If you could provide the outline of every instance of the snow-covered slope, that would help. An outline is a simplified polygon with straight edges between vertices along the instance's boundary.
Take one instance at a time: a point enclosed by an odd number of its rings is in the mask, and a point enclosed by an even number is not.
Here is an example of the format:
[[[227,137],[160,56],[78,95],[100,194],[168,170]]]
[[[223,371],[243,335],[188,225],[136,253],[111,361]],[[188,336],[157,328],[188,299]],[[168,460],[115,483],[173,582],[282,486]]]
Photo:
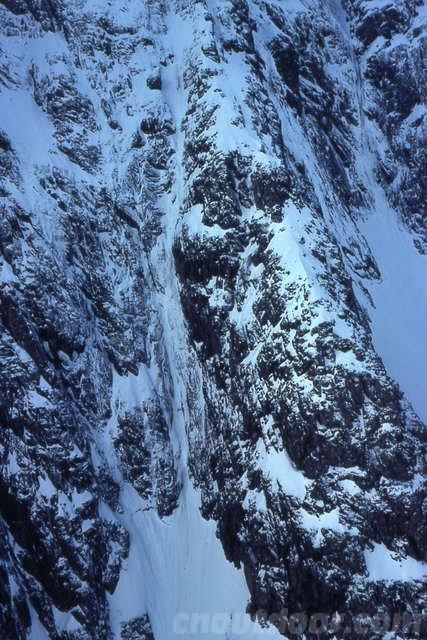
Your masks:
[[[427,321],[425,62],[425,3],[420,0],[110,0],[0,0],[0,426],[0,640],[150,640],[172,640],[177,614],[229,614],[230,624],[203,637],[237,637],[236,618],[247,627],[244,638],[280,637],[278,631],[248,620],[256,611],[361,614],[416,612],[422,610],[426,531],[422,457],[425,452]],[[327,637],[343,638],[344,626]],[[387,637],[377,629],[369,638]]]

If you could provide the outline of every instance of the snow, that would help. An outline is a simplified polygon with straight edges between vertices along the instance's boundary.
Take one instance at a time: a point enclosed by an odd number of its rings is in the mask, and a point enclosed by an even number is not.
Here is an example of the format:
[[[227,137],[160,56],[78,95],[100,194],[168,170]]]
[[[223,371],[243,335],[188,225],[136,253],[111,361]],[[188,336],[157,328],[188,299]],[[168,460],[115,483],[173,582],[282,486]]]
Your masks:
[[[369,549],[365,550],[365,559],[370,580],[379,580],[394,581],[399,580],[404,581],[425,579],[427,575],[427,565],[410,557],[406,557],[399,559],[395,559],[384,544],[374,543],[373,549]]]
[[[160,374],[155,365],[141,365],[136,375],[121,376],[113,372],[112,417],[97,442],[121,487],[122,513],[114,513],[103,503],[99,513],[109,520],[119,520],[130,533],[130,553],[124,564],[117,588],[109,598],[115,638],[120,639],[120,623],[149,612],[156,640],[172,640],[174,617],[181,613],[243,615],[250,596],[243,572],[228,562],[216,533],[216,524],[200,517],[200,497],[188,475],[186,427],[190,424],[184,380],[189,378],[186,359],[187,339],[172,258],[172,245],[185,189],[183,165],[184,136],[181,127],[188,105],[183,75],[190,48],[195,48],[195,25],[202,16],[200,5],[194,5],[194,13],[185,19],[170,8],[166,16],[167,38],[159,33],[155,43],[162,55],[174,54],[161,69],[163,95],[175,123],[176,171],[173,194],[164,197],[164,232],[149,259],[161,292],[149,302],[158,312],[165,345],[165,369],[170,368],[171,384],[175,394],[171,401],[171,431],[174,453],[183,487],[176,511],[164,520],[148,507],[132,487],[124,481],[111,444],[119,413],[137,406],[159,393]],[[376,210],[358,227],[365,235],[382,274],[382,282],[367,284],[376,306],[369,309],[375,344],[389,372],[399,383],[421,416],[427,419],[425,384],[427,377],[427,342],[424,335],[427,324],[427,257],[417,253],[408,232],[404,231],[376,188]],[[218,75],[209,94],[210,105],[218,105],[212,130],[219,151],[250,151],[254,163],[275,165],[279,162],[268,143],[261,147],[261,136],[253,127],[253,115],[244,98],[248,90],[242,53],[229,53],[218,68]],[[1,123],[18,155],[31,198],[38,199],[32,181],[36,164],[55,164],[66,170],[71,163],[54,149],[54,127],[24,88],[15,88],[0,94]],[[313,220],[313,212],[288,203],[284,211],[284,223],[271,223],[270,250],[277,255],[284,273],[280,294],[286,295],[288,282],[308,283],[312,303],[326,295],[316,280],[316,261],[300,243],[306,225]],[[294,465],[285,451],[266,446],[262,440],[257,445],[257,463],[272,482],[290,496],[303,500],[311,483]],[[286,146],[304,165],[325,212],[330,212],[312,149],[301,127],[289,117],[288,111],[271,92],[270,98],[280,114]],[[112,142],[114,136],[101,115],[100,94],[92,88],[84,70],[78,71],[81,88],[94,105],[100,129],[98,138],[104,153],[106,186],[111,188],[128,167]],[[370,579],[419,579],[424,566],[410,558],[395,560],[385,546],[377,544],[365,554]],[[33,57],[45,72],[53,70],[46,58],[64,50],[64,39],[56,33],[38,37],[16,64],[24,87],[24,73]],[[125,147],[138,124],[141,109],[154,108],[157,102],[152,93],[147,104],[144,71],[133,77],[128,106],[135,102],[139,107],[134,117],[123,117],[125,110],[116,105],[118,122],[125,127],[121,142]],[[233,310],[229,318],[241,328],[251,323],[263,265],[250,266],[244,302]],[[322,528],[341,533],[353,532],[342,524],[338,507],[316,516],[303,509],[299,510],[304,528],[314,532],[318,545],[322,541]],[[114,13],[114,20],[130,26],[140,22],[139,3],[115,3],[111,10],[100,0],[85,3],[93,11]],[[218,240],[228,233],[219,226],[208,227],[202,223],[202,206],[195,206],[185,212],[183,221],[191,234]],[[57,491],[47,476],[39,478],[40,491],[46,498],[58,493],[59,509],[67,513],[93,499],[89,492],[73,493],[71,499]],[[114,293],[116,304],[134,283],[130,273],[123,273]],[[58,629],[72,631],[77,623],[72,616],[53,610]],[[265,494],[249,490],[244,503],[266,511]],[[33,611],[31,640],[45,640],[47,635]],[[27,398],[34,408],[48,406],[48,400],[33,390]],[[353,480],[343,478],[339,485],[353,497],[361,491]],[[351,338],[351,326],[338,318],[334,327],[339,336]],[[1,262],[0,281],[8,282],[16,279],[7,263]],[[336,364],[355,366],[352,352],[337,354]],[[347,223],[331,215],[330,226],[345,235]],[[254,628],[243,636],[248,640],[263,637],[267,631]],[[124,69],[112,70],[105,84],[108,90]],[[234,638],[232,629],[218,635],[211,630],[204,638]],[[254,364],[262,344],[258,344],[247,357],[244,364]],[[254,38],[267,40],[265,21],[259,20],[261,26]],[[297,1],[288,3],[286,12],[295,12],[303,5]],[[312,328],[328,316],[323,309],[311,324]],[[261,215],[254,209],[242,214],[253,220]],[[230,124],[240,108],[243,124]],[[217,290],[210,301],[221,303],[222,292]],[[9,456],[11,470],[19,468],[17,460]],[[419,110],[413,111],[407,125],[418,117]],[[83,174],[75,165],[71,168],[77,178]],[[21,46],[19,38],[8,53]],[[338,64],[335,73],[343,72]],[[62,63],[56,62],[55,73]],[[207,0],[209,7],[217,3]]]
[[[50,66],[55,66],[55,71],[67,71],[60,59],[60,54],[65,52],[65,41],[59,33],[45,32],[32,39],[26,40],[21,37],[8,37],[4,39],[8,60],[13,69],[16,81],[21,83],[23,88],[13,85],[9,90],[0,92],[0,112],[2,116],[2,128],[11,139],[13,148],[17,153],[21,163],[24,162],[28,169],[32,165],[44,165],[49,163],[52,153],[50,142],[53,138],[54,128],[47,116],[36,103],[28,89],[28,71],[34,64],[45,71]],[[55,162],[60,161],[60,155],[56,153]],[[27,175],[31,176],[32,172],[28,170]]]
[[[121,376],[114,369],[113,374],[112,396],[116,399],[117,406],[114,408],[117,412],[120,408],[122,411],[140,406],[143,401],[150,398],[155,389],[154,382],[152,378],[153,372],[145,365],[140,365],[137,375],[130,373],[125,376]]]
[[[354,89],[359,95],[361,123],[357,165],[372,198],[372,204],[367,207],[364,219],[357,221],[357,228],[363,235],[381,273],[381,281],[364,280],[363,284],[367,289],[374,303],[374,307],[355,283],[355,292],[361,303],[367,310],[371,320],[374,346],[381,357],[390,376],[396,380],[420,417],[427,423],[427,396],[425,392],[427,376],[427,341],[425,337],[427,322],[427,297],[426,293],[427,271],[427,255],[422,255],[417,251],[410,233],[402,224],[396,212],[390,206],[376,176],[377,157],[385,157],[388,145],[384,137],[370,120],[365,118],[363,111],[364,96],[360,82],[360,75],[363,70],[354,60],[354,71],[357,79]],[[406,120],[407,127],[422,112],[422,107],[416,106]],[[370,54],[366,53],[362,68]]]
[[[50,640],[49,636],[33,607],[30,604],[31,628],[31,640]]]
[[[57,494],[57,489],[53,484],[48,476],[42,477],[44,476],[39,476],[38,480],[39,484],[39,493],[46,497],[46,498],[50,498]]]
[[[202,221],[203,211],[202,205],[194,205],[185,213],[185,224],[192,236],[193,235],[200,234],[203,236],[208,236],[212,238],[221,238],[225,236],[228,231],[225,230],[217,224],[209,226],[205,225]]]
[[[182,314],[175,305],[180,298],[171,288],[177,286],[164,262],[152,267],[162,269],[158,274],[164,288],[164,294],[159,294],[159,312],[164,315],[162,325],[165,329],[164,339],[168,353],[167,360],[172,363],[171,372],[175,394],[173,399],[171,436],[183,486],[177,508],[171,516],[161,519],[155,510],[147,510],[144,502],[133,488],[116,475],[121,487],[122,515],[113,514],[105,504],[100,514],[109,519],[118,518],[130,534],[130,553],[124,564],[116,591],[109,597],[112,629],[119,640],[121,623],[148,612],[156,640],[172,640],[175,636],[173,629],[174,617],[180,614],[222,614],[243,616],[250,596],[243,572],[228,562],[216,533],[216,522],[204,520],[200,513],[200,497],[188,475],[186,426],[188,419],[184,381],[189,375],[181,369],[185,367],[184,328]],[[135,405],[155,387],[156,371],[143,367],[137,376],[115,376],[113,384],[112,417],[105,434],[105,445],[100,445],[110,457],[110,462],[118,475],[118,467],[108,446],[118,411]],[[218,635],[211,628],[204,636],[208,640],[219,637],[233,638],[232,629]],[[257,638],[258,628],[244,636],[249,640]]]
[[[16,276],[15,275],[11,269],[8,263],[2,257],[0,260],[1,260],[0,265],[0,282],[4,283],[7,282],[16,282],[17,280]]]
[[[311,514],[301,507],[300,511],[304,525],[308,529],[317,529],[326,528],[334,531],[341,532],[344,530],[339,520],[340,513],[337,507],[329,512],[323,513],[320,515]]]
[[[15,474],[19,472],[21,468],[16,456],[16,453],[13,451],[9,451],[7,465],[9,474]]]
[[[172,630],[175,616],[182,613],[215,615],[219,613],[244,614],[249,595],[243,573],[225,559],[223,549],[215,533],[216,523],[202,519],[199,509],[199,497],[189,482],[182,492],[178,509],[169,517],[162,521],[155,512],[137,510],[141,500],[130,486],[123,488],[123,500],[127,508],[126,525],[131,533],[131,552],[125,564],[118,587],[110,600],[117,635],[120,620],[126,620],[148,611],[156,640],[171,640],[174,636]],[[225,633],[217,634],[210,631],[203,636],[208,640],[220,637],[234,637]],[[246,636],[248,640],[257,637],[251,634]]]
[[[387,371],[399,384],[421,418],[427,423],[427,395],[426,391],[427,371],[427,342],[426,338],[427,318],[427,255],[421,255],[414,245],[410,235],[398,222],[396,214],[380,198],[378,209],[370,215],[363,224],[362,228],[382,275],[382,282],[374,282],[366,284],[376,306],[369,308],[375,347],[382,358]]]
[[[216,536],[216,523],[202,519],[200,512],[200,496],[193,487],[187,471],[186,454],[185,417],[183,411],[177,411],[181,406],[184,388],[177,369],[175,384],[176,394],[173,411],[175,445],[176,455],[181,458],[183,486],[178,507],[171,516],[161,519],[155,510],[147,510],[143,500],[131,486],[118,477],[121,485],[121,503],[124,511],[121,515],[113,514],[104,503],[101,508],[100,514],[107,519],[118,519],[130,533],[130,553],[124,564],[116,591],[109,598],[113,631],[119,640],[121,623],[148,612],[156,640],[170,640],[174,637],[173,628],[175,617],[180,614],[206,614],[210,616],[221,613],[244,615],[249,595],[243,573],[226,560],[220,541]],[[147,383],[153,384],[147,376],[146,369],[137,376],[116,376],[113,385],[113,416],[105,435],[110,434],[118,411],[133,405],[146,394]],[[207,639],[221,637],[233,637],[232,631],[227,635],[208,632],[204,635]],[[180,330],[174,329],[175,342],[169,347],[175,350],[179,341]],[[179,322],[180,316],[174,316],[172,308],[170,317],[165,327],[171,322]],[[255,628],[254,634],[247,634],[248,640],[257,637]]]
[[[18,90],[0,93],[0,110],[2,114],[2,126],[13,142],[13,147],[17,152],[20,158],[29,159],[35,164],[45,164],[50,152],[50,148],[48,142],[51,138],[54,130],[43,111],[37,107],[33,100],[26,91]]]
[[[281,487],[286,494],[294,496],[302,500],[304,499],[307,489],[312,482],[304,476],[304,474],[296,469],[285,450],[279,451],[271,447],[267,450],[263,441],[261,439],[257,445],[258,460],[260,467],[277,485]]]
[[[81,492],[74,490],[72,494],[72,500],[73,504],[76,508],[80,508],[81,507],[88,502],[90,502],[93,498],[92,494],[89,491],[85,490]]]
[[[35,408],[47,408],[52,406],[51,402],[46,398],[34,390],[30,390],[27,396],[28,403]]]
[[[52,608],[56,625],[59,631],[63,632],[67,631],[68,632],[77,631],[81,629],[81,627],[72,614],[68,612],[62,612],[54,606]]]
[[[280,258],[281,264],[285,273],[290,272],[289,280],[294,281],[300,280],[303,281],[309,278],[313,271],[314,259],[304,249],[298,241],[303,232],[304,223],[310,219],[311,213],[305,206],[300,211],[293,203],[289,202],[284,207],[284,223],[271,223],[271,228],[274,234],[269,244],[268,248],[275,252]],[[286,278],[284,280],[281,291],[286,294]]]
[[[360,493],[361,490],[356,483],[352,480],[348,479],[344,479],[344,480],[339,481],[339,483],[343,489],[351,495],[353,496],[359,493]]]
[[[247,509],[248,508],[255,507],[259,511],[267,511],[267,506],[264,492],[262,490],[258,491],[250,488],[247,492],[244,500],[242,506]]]
[[[357,530],[343,525],[340,520],[340,512],[338,506],[329,512],[322,513],[319,515],[309,513],[306,509],[300,508],[299,510],[304,528],[315,533],[314,543],[319,547],[323,539],[322,529],[327,529],[340,534],[347,533],[357,534]]]

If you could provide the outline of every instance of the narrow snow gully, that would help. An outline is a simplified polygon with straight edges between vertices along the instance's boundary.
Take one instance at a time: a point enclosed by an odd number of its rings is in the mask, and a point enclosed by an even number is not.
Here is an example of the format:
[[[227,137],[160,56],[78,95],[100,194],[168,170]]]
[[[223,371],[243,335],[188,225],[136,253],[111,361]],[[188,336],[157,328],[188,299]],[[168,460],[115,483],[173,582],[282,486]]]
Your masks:
[[[203,637],[209,639],[241,637],[241,630],[246,629],[246,640],[257,640],[263,630],[246,615],[249,591],[242,571],[226,560],[221,543],[216,534],[217,523],[203,519],[200,510],[200,497],[189,474],[187,429],[192,418],[188,404],[188,381],[193,380],[196,387],[190,390],[196,395],[199,413],[202,418],[204,401],[201,389],[201,371],[188,369],[196,366],[196,360],[189,357],[188,334],[180,302],[180,293],[173,255],[173,245],[181,217],[181,205],[184,197],[183,172],[184,137],[181,126],[187,106],[183,75],[187,45],[191,43],[194,27],[191,16],[183,17],[169,7],[164,21],[167,27],[158,44],[162,54],[169,57],[169,62],[162,71],[162,90],[164,99],[174,121],[174,187],[170,194],[163,196],[158,200],[163,212],[163,231],[149,257],[150,272],[156,285],[151,301],[160,321],[165,367],[168,376],[171,399],[169,410],[170,431],[181,489],[177,507],[171,515],[161,518],[155,510],[146,508],[144,502],[132,486],[120,478],[122,514],[119,521],[130,534],[130,553],[124,564],[116,590],[110,599],[112,629],[119,640],[123,622],[148,614],[156,640],[172,640],[176,635],[205,629]],[[122,380],[112,404],[126,402],[129,395],[126,382]],[[141,377],[139,382],[141,397],[149,381]],[[270,637],[280,639],[279,635],[270,630]],[[120,463],[113,462],[120,477]]]

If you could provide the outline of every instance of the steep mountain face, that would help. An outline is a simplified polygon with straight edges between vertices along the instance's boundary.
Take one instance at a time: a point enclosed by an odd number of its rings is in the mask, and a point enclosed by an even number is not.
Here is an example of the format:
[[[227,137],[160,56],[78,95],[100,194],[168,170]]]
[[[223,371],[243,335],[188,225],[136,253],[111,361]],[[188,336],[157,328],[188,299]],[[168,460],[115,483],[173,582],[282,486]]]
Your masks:
[[[427,408],[423,383],[427,375],[427,299],[425,3],[421,0],[69,0],[0,0],[0,82],[0,322],[0,636],[2,640],[172,639],[176,613],[288,612],[361,614],[419,612],[425,606],[422,579],[426,548],[425,494],[423,480]],[[357,638],[361,633],[338,627],[323,637]],[[369,638],[402,637],[399,632],[369,631]],[[231,627],[221,637],[234,637]]]

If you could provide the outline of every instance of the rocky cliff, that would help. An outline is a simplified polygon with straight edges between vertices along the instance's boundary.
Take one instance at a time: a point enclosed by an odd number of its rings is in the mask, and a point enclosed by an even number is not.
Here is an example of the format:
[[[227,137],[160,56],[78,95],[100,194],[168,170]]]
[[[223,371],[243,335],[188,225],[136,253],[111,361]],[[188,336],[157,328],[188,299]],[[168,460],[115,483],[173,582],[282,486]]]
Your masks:
[[[426,7],[422,0],[0,0],[0,427],[0,636],[2,640],[172,640],[172,618],[179,612],[280,612],[373,615],[380,611],[418,614],[425,604],[422,578],[426,549],[425,495],[423,481],[427,408],[423,386],[427,375],[426,72]],[[338,628],[306,637],[359,638],[360,632]],[[378,629],[369,631],[369,639],[407,636]]]

